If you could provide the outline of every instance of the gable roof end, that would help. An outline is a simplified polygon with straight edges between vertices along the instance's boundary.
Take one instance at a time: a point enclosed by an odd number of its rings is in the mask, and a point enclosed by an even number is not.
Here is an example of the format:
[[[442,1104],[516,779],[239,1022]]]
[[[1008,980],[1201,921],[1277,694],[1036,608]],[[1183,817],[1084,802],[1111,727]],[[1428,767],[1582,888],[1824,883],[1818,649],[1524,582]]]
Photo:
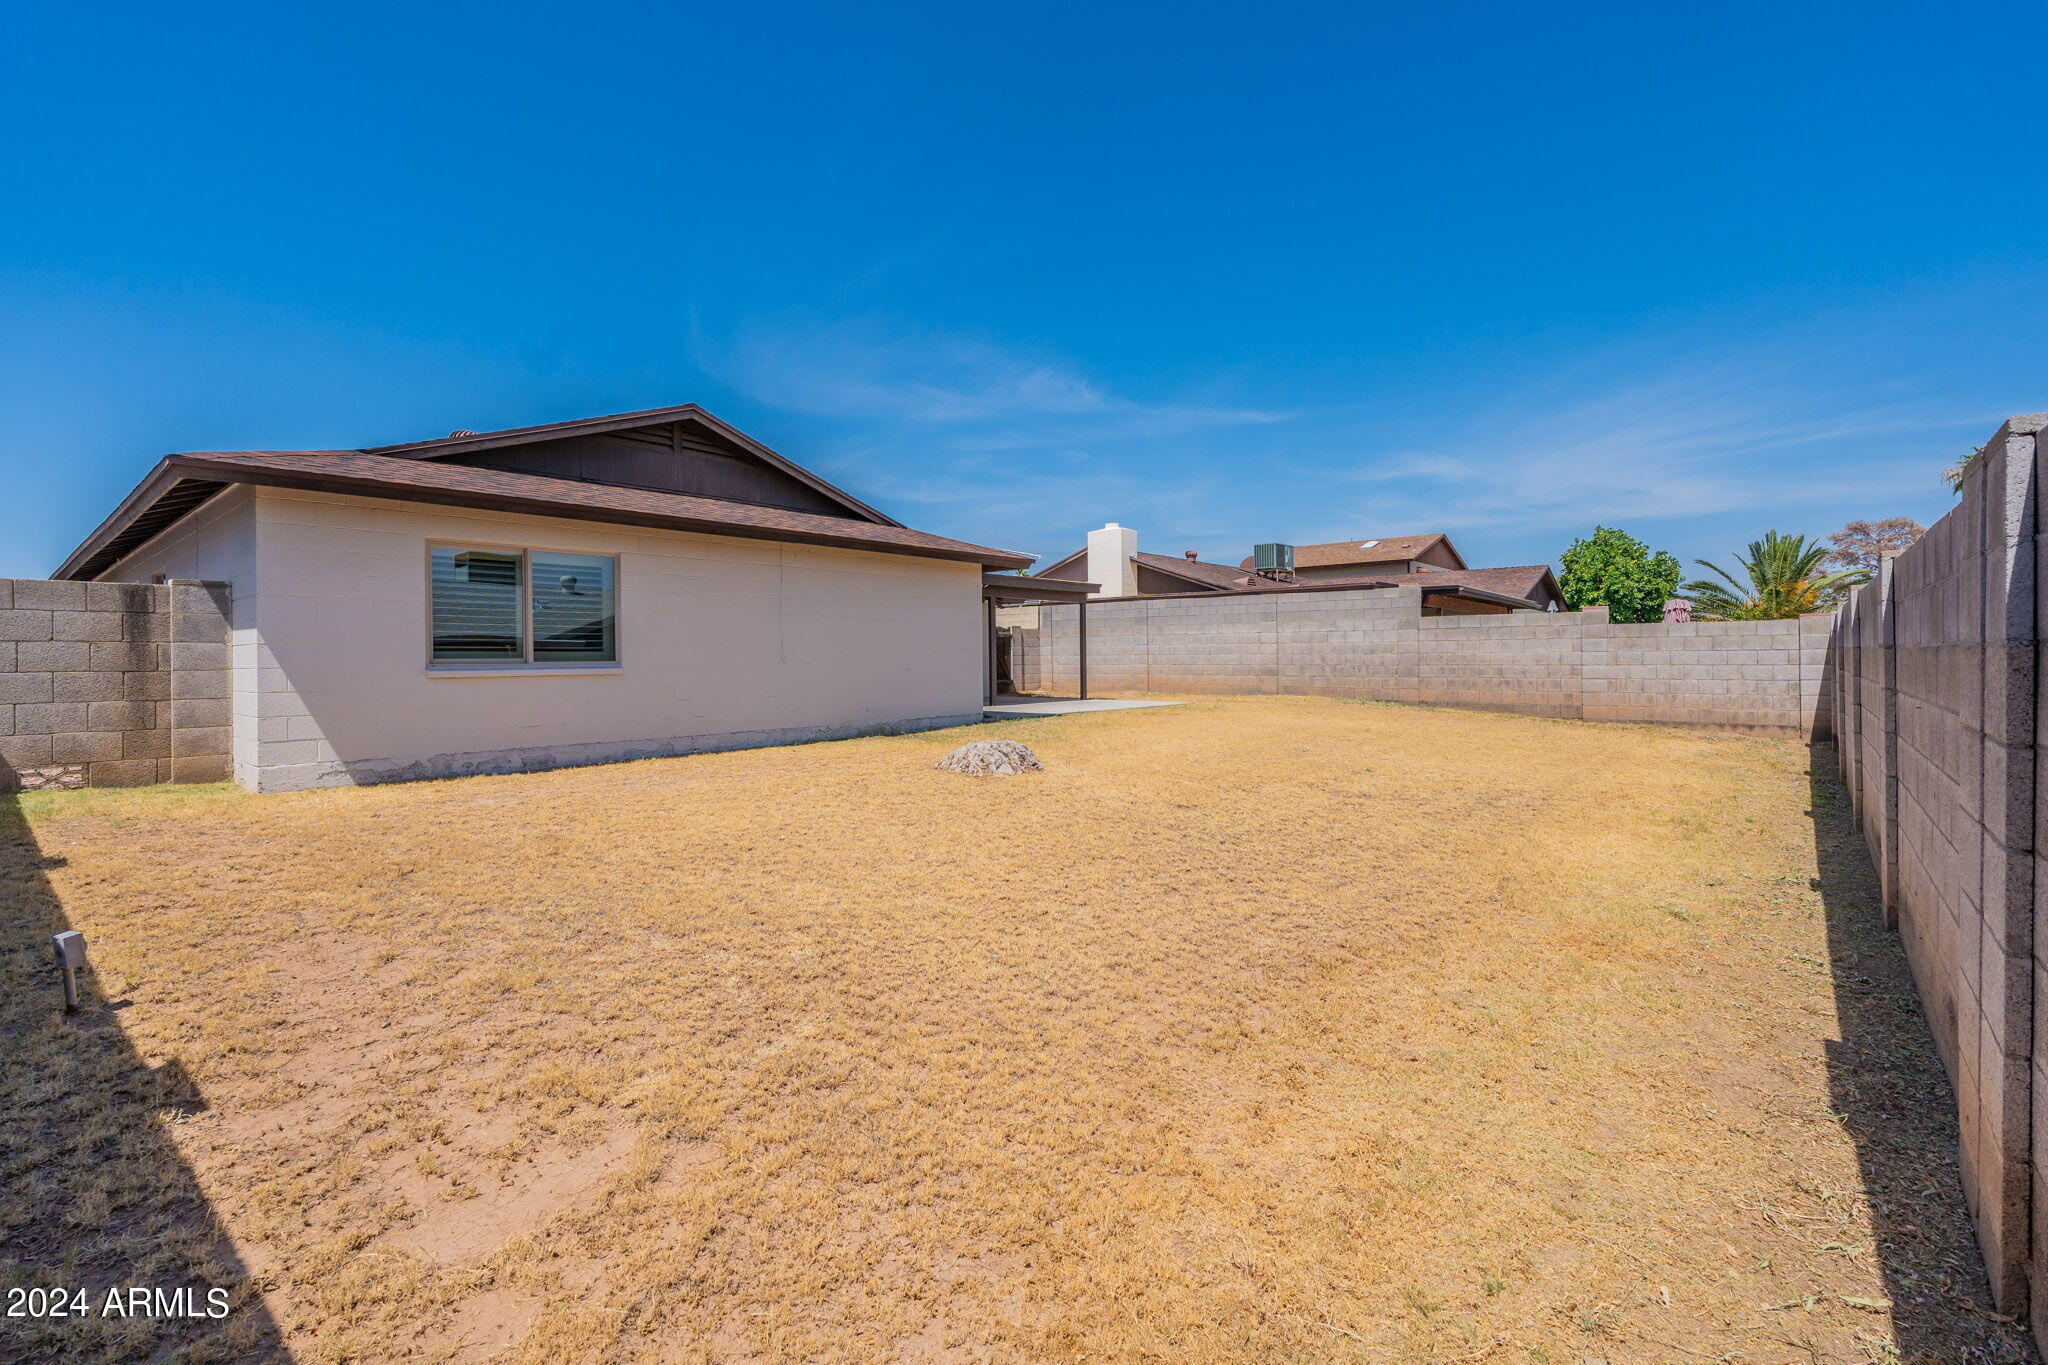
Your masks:
[[[679,422],[694,424],[842,505],[861,518],[885,525],[903,525],[692,403],[670,407],[489,432],[467,433],[429,440],[365,448],[360,453],[412,459],[435,459],[566,438],[667,426]]]

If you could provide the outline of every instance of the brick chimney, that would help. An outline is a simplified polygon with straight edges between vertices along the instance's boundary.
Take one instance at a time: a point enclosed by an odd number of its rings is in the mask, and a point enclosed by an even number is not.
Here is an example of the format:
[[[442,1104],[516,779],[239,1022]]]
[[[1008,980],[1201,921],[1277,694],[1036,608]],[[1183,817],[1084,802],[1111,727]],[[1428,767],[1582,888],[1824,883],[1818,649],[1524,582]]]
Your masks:
[[[1198,561],[1198,553],[1194,550],[1186,550],[1184,554],[1185,559],[1189,561]]]

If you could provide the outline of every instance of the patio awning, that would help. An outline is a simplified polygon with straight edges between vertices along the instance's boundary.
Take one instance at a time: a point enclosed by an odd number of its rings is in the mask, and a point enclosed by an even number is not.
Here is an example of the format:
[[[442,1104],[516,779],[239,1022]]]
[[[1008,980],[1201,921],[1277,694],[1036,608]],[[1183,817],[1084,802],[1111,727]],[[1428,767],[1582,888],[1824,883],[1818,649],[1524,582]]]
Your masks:
[[[1039,602],[1078,603],[1087,601],[1091,595],[1099,591],[1098,584],[989,571],[983,573],[983,596],[999,603],[1012,604]]]

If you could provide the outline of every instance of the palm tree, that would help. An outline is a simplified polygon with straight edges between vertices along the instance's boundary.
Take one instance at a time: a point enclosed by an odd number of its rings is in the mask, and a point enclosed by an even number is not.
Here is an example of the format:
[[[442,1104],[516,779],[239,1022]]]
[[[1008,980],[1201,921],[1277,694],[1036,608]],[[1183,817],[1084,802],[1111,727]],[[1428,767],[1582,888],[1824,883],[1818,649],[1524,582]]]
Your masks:
[[[1709,619],[1728,620],[1785,619],[1824,609],[1836,590],[1858,579],[1856,572],[1822,573],[1819,568],[1829,549],[1823,542],[1809,543],[1805,536],[1786,536],[1774,530],[1748,545],[1748,557],[1737,556],[1737,564],[1749,581],[1746,585],[1724,570],[1702,559],[1694,562],[1724,580],[1695,579],[1681,590],[1694,600],[1696,614]]]

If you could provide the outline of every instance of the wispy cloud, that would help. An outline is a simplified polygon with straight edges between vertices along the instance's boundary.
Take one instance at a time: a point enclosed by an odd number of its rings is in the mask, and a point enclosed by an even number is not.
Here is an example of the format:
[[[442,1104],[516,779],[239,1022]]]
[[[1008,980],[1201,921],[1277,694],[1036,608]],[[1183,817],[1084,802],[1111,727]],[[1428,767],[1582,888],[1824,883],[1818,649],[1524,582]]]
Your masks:
[[[822,460],[835,474],[881,500],[929,508],[933,522],[953,532],[1047,555],[1064,553],[1087,526],[1118,517],[1161,528],[1205,526],[1228,501],[1227,489],[1185,459],[1220,433],[1270,426],[1288,420],[1287,411],[1179,399],[1141,400],[1118,393],[1066,357],[981,336],[875,319],[783,318],[750,322],[725,338],[696,338],[696,363],[714,378],[760,402],[826,419],[842,434]],[[1159,478],[1161,463],[1178,461],[1175,477]]]
[[[882,321],[787,317],[751,323],[697,348],[701,366],[755,400],[820,419],[823,464],[837,476],[937,530],[1047,554],[1065,553],[1105,519],[1139,527],[1146,548],[1171,553],[1187,548],[1233,562],[1257,539],[1315,540],[1448,530],[1481,562],[1553,560],[1571,538],[1602,522],[1639,529],[1686,557],[1721,553],[1722,541],[1773,526],[1816,534],[1858,515],[1940,515],[1939,464],[1997,422],[2000,379],[1971,382],[1970,358],[1938,357],[1877,313],[1809,318],[1796,327],[1748,324],[1717,337],[1664,333],[1534,367],[1506,388],[1491,374],[1411,385],[1389,380],[1372,394],[1304,393],[1281,375],[1262,391],[1134,397],[1066,356],[981,335]]]
[[[709,373],[749,395],[791,410],[835,417],[970,428],[1024,421],[1055,424],[1052,431],[1114,431],[1126,434],[1161,433],[1218,425],[1281,421],[1285,413],[1172,402],[1143,403],[1113,394],[1062,357],[998,343],[989,337],[869,319],[831,320],[785,318],[748,323],[723,342],[698,341],[698,361]],[[1028,439],[1044,443],[1048,429],[1038,426]],[[1028,437],[1013,427],[1006,436],[1014,442]]]
[[[1997,421],[1957,403],[1902,396],[1849,354],[1781,338],[1742,350],[1687,354],[1626,364],[1611,356],[1570,366],[1511,397],[1483,407],[1441,442],[1345,460],[1301,461],[1296,473],[1329,493],[1301,540],[1334,538],[1376,528],[1486,532],[1523,538],[1580,532],[1596,523],[1678,522],[1746,513],[1799,517],[1846,502],[1920,504],[1935,493],[1938,455],[1970,431]]]

